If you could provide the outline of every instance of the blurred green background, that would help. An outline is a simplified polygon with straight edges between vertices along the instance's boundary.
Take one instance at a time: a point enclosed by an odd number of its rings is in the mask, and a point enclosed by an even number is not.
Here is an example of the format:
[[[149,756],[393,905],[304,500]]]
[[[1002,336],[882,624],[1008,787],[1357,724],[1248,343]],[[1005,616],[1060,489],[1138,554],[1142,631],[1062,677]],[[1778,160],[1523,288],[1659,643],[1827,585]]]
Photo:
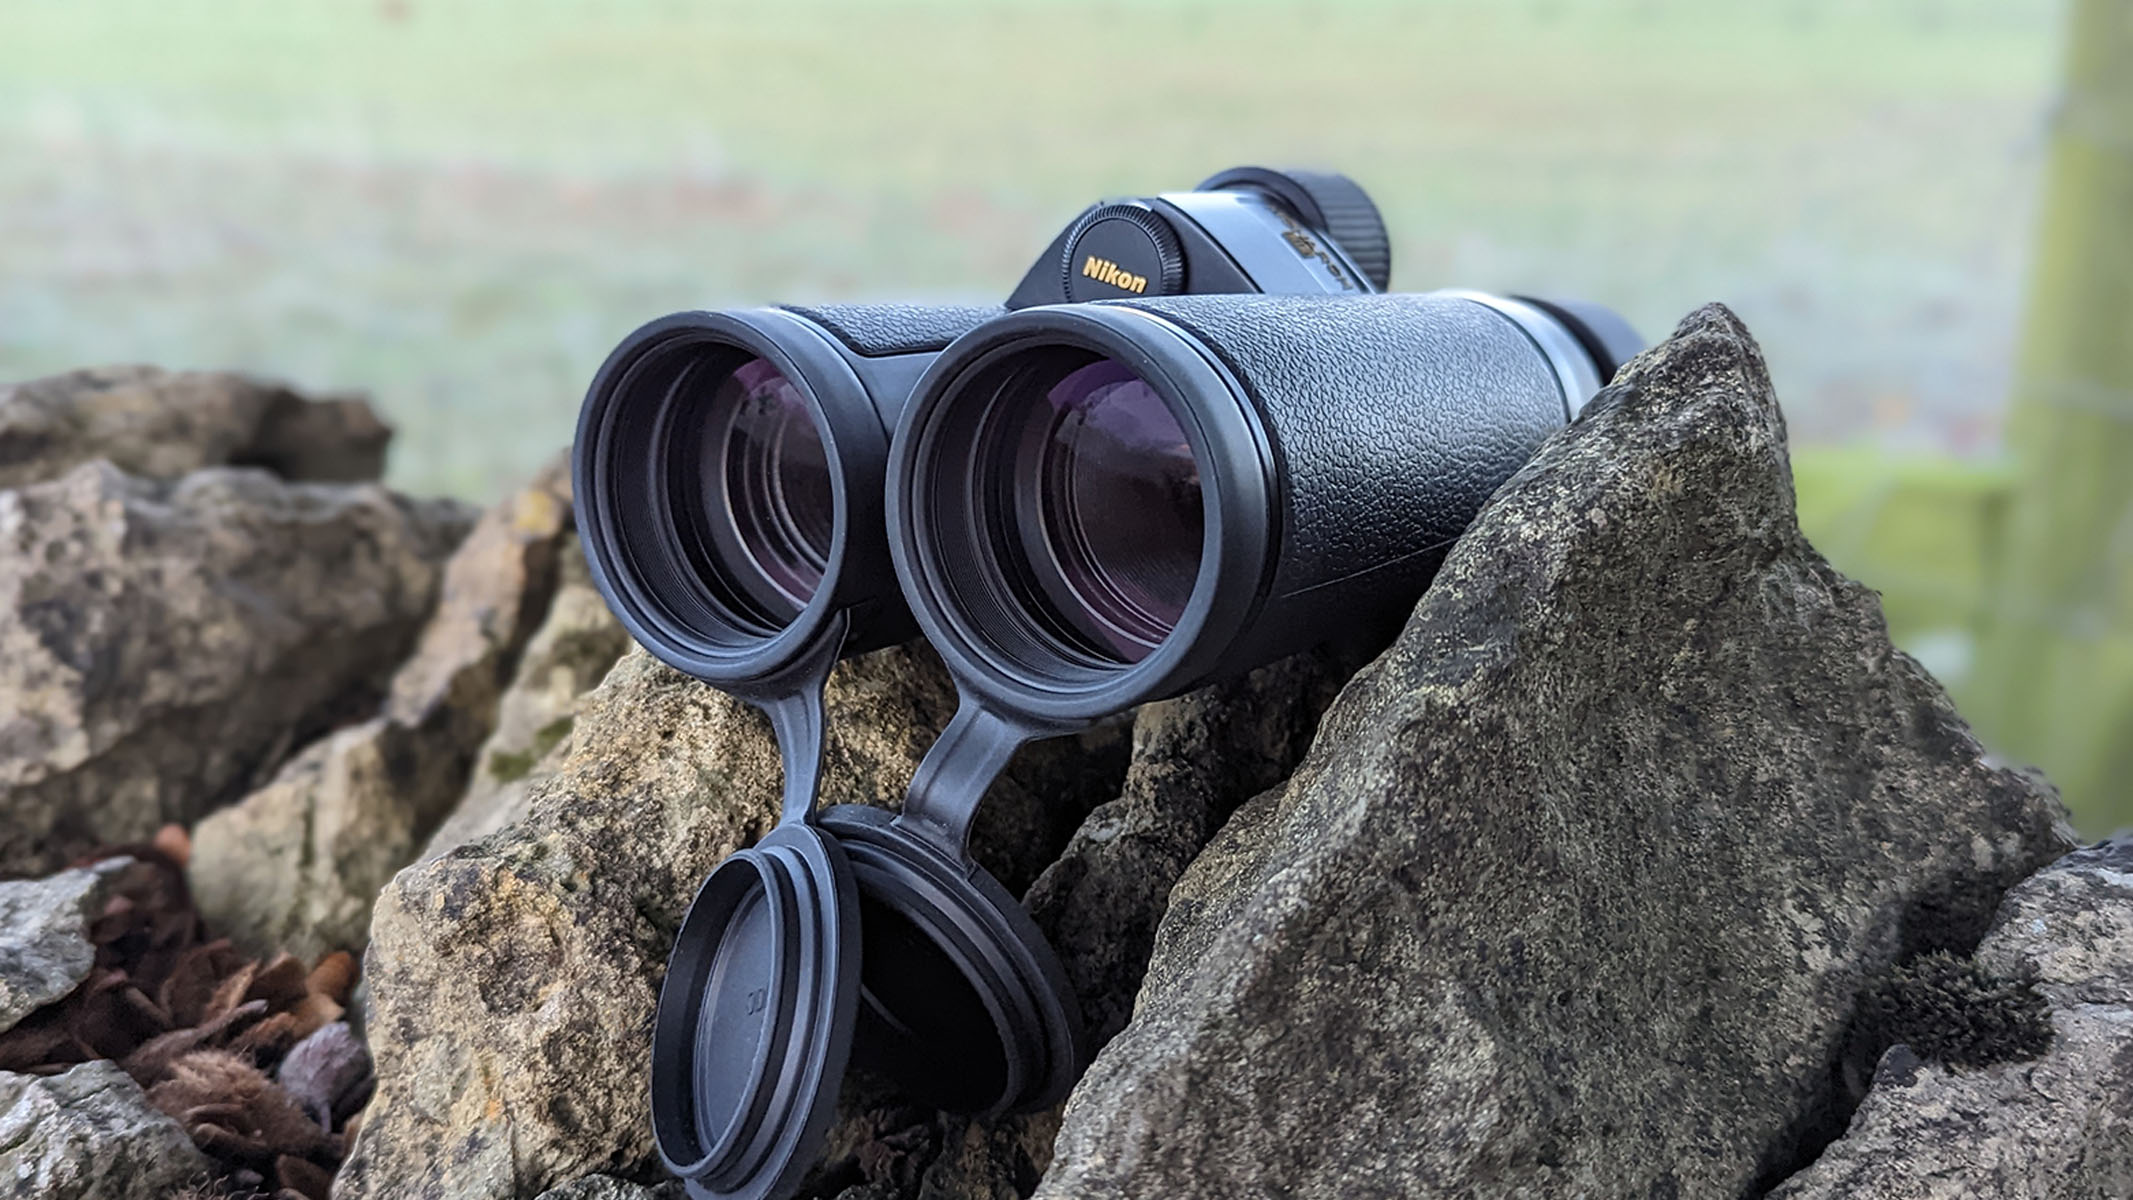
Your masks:
[[[1099,195],[1182,187],[1235,162],[1335,166],[1367,183],[1392,225],[1397,288],[1460,286],[1573,294],[1610,302],[1655,337],[1698,302],[1724,299],[1762,339],[1788,410],[1808,532],[1840,566],[1884,590],[1897,635],[1981,713],[2008,708],[2013,690],[1984,670],[2001,593],[1999,558],[2021,478],[2004,434],[2066,60],[2068,7],[2053,0],[1321,0],[1305,4],[1231,0],[684,3],[680,0],[0,0],[0,378],[119,360],[258,370],[310,387],[363,387],[399,429],[391,481],[413,490],[491,497],[567,442],[582,386],[612,343],[642,319],[677,308],[845,298],[1000,298],[1062,223]],[[2092,833],[2133,820],[2133,792],[2096,769],[2088,742],[2050,751]],[[2100,737],[2133,739],[2133,709]]]

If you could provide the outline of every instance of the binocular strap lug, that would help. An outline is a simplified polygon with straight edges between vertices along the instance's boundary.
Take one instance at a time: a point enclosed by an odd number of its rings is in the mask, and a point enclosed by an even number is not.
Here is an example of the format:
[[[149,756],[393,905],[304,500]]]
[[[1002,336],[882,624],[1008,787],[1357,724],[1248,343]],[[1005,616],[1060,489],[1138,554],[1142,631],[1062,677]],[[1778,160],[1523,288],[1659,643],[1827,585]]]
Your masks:
[[[1021,744],[1051,732],[1002,716],[965,696],[957,713],[919,765],[896,822],[957,862],[967,861],[967,841],[979,802]]]
[[[804,655],[776,675],[776,688],[748,698],[767,715],[780,751],[783,775],[780,825],[811,821],[819,789],[826,741],[825,693],[829,674],[840,657],[849,628],[848,616],[840,612],[834,616]]]

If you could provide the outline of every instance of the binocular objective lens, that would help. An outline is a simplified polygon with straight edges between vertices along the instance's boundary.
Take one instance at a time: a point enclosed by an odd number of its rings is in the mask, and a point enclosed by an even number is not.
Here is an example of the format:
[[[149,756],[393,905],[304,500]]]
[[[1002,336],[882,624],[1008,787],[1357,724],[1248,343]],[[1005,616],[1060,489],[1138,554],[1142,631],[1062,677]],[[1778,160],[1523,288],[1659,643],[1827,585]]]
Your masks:
[[[1129,664],[1143,660],[1176,628],[1195,587],[1203,546],[1203,500],[1199,466],[1175,414],[1154,389],[1125,366],[1106,357],[1072,369],[1040,392],[1030,387],[1006,416],[1021,427],[1012,480],[1013,539],[1048,605],[1096,658]]]
[[[696,469],[674,472],[683,487],[693,480],[699,489],[691,508],[713,570],[741,593],[757,616],[781,627],[796,618],[822,583],[832,545],[834,506],[830,468],[817,425],[799,389],[768,361],[752,357],[722,376],[698,410],[700,435],[678,439],[677,452],[693,459]]]

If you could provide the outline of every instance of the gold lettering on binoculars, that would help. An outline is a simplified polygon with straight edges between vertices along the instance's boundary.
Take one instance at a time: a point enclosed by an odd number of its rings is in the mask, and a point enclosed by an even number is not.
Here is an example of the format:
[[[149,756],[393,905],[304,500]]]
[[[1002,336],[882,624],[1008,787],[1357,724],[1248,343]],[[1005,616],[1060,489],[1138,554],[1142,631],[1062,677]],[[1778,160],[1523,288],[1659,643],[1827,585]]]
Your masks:
[[[1091,255],[1085,258],[1081,275],[1134,294],[1144,293],[1148,282],[1146,277],[1123,270],[1115,262]]]

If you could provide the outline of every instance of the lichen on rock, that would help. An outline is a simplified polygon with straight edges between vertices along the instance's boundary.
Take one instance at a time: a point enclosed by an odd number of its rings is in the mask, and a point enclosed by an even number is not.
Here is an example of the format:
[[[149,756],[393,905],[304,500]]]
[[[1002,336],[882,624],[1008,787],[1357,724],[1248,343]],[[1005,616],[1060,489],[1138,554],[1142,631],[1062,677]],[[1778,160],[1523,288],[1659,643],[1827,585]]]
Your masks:
[[[1933,1062],[1902,1041],[1881,1055],[1870,1089],[1843,1136],[1773,1194],[1773,1200],[1941,1200],[1988,1196],[2003,1200],[2133,1196],[2133,837],[2122,837],[2066,856],[2018,885],[2006,898],[1974,959],[1974,972],[1985,979],[2020,980],[2043,1004],[2049,1043],[2028,1041],[2001,1061]],[[1938,1013],[1941,1028],[1923,1027],[1932,1042],[1968,1046],[1981,1016],[1965,1004]]]

